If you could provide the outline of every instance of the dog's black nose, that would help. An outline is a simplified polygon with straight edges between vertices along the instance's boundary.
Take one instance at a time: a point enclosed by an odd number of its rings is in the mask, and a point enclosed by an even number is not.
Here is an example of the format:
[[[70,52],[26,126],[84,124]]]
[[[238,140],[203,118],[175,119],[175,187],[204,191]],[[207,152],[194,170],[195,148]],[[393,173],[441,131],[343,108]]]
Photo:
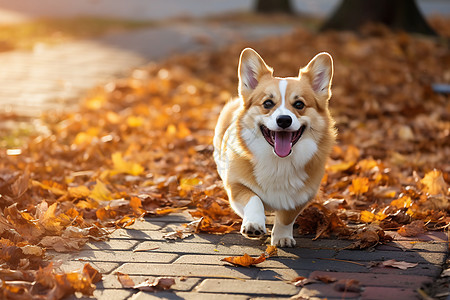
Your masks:
[[[292,118],[288,115],[279,115],[276,119],[277,125],[284,129],[288,128],[292,123]]]

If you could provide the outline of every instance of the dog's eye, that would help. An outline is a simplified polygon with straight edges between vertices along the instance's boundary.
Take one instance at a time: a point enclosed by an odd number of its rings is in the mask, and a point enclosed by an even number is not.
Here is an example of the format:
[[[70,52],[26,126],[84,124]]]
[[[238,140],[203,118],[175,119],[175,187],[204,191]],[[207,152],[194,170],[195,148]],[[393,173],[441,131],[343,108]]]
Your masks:
[[[270,109],[274,107],[274,105],[275,105],[273,101],[269,99],[270,100],[265,100],[263,103],[263,107],[266,109]]]
[[[305,103],[303,101],[297,100],[299,101],[294,102],[293,107],[299,110],[303,109],[305,107]]]

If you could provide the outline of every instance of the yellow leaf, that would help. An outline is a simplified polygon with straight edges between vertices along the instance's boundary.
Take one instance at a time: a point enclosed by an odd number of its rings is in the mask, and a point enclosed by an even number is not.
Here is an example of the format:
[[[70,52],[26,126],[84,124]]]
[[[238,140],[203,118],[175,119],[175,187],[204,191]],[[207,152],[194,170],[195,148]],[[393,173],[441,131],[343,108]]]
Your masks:
[[[116,174],[123,173],[129,174],[134,176],[138,176],[144,172],[144,168],[139,164],[138,163],[130,162],[124,160],[121,153],[117,152],[112,154],[112,159],[114,167],[114,168],[111,172],[112,175]]]
[[[360,215],[360,221],[367,223],[370,223],[376,221],[380,221],[386,218],[388,216],[381,211],[376,214],[373,213],[368,211],[362,211]]]
[[[85,198],[89,196],[90,194],[90,190],[85,186],[79,186],[75,187],[69,187],[68,190],[70,196],[76,198]]]
[[[424,185],[424,191],[429,194],[432,195],[436,195],[440,194],[445,195],[448,193],[448,186],[443,177],[442,172],[441,172],[437,170],[433,170],[433,171],[428,172],[420,182]]]
[[[76,207],[82,209],[90,209],[97,208],[99,204],[95,201],[90,199],[88,200],[84,200],[80,201],[75,204]]]
[[[327,165],[327,171],[334,173],[345,171],[349,169],[355,165],[355,162],[339,162],[329,165]]]
[[[357,165],[361,170],[362,171],[369,171],[378,166],[377,162],[375,160],[371,159],[366,159],[359,161]]]
[[[181,197],[182,197],[186,196],[188,192],[192,191],[195,187],[201,184],[202,184],[201,180],[197,178],[182,178],[180,181],[179,189],[179,193]]]
[[[369,179],[365,177],[360,177],[352,180],[352,183],[349,189],[350,192],[356,195],[361,195],[367,192],[369,188]]]
[[[195,188],[194,187],[199,185],[203,183],[202,182],[200,179],[196,178],[182,178],[180,181],[180,189],[187,191],[190,191]]]
[[[113,199],[112,194],[104,183],[99,180],[97,180],[97,182],[93,189],[90,193],[89,197],[94,200],[99,201],[109,201]]]
[[[66,193],[62,188],[64,187],[54,182],[42,182],[42,183],[38,181],[32,180],[32,184],[33,186],[37,186],[45,190],[51,191],[54,194],[58,196],[64,195]]]
[[[144,122],[144,118],[137,116],[129,116],[127,119],[127,123],[129,127],[138,127],[142,126]]]
[[[380,221],[386,218],[388,216],[381,211],[377,213],[376,216],[376,221]]]
[[[400,209],[404,208],[408,208],[413,204],[412,199],[408,196],[404,196],[400,198],[395,200],[391,201],[390,205]]]
[[[371,213],[373,212],[366,211],[362,211],[360,215],[360,219],[361,221],[366,223],[370,223],[375,220],[375,214]]]

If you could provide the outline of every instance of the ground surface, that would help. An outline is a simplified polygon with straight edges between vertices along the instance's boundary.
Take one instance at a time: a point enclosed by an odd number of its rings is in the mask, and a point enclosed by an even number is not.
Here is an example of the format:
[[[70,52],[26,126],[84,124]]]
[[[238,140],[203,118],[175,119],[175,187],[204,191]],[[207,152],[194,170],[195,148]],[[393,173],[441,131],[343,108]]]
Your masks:
[[[394,242],[376,247],[373,251],[363,250],[342,250],[352,242],[334,239],[320,239],[313,242],[312,237],[296,237],[298,247],[278,249],[278,257],[273,257],[254,267],[236,267],[220,260],[228,256],[239,256],[246,253],[254,257],[259,256],[266,248],[264,241],[244,239],[240,234],[227,234],[223,236],[207,234],[197,234],[184,240],[169,241],[161,237],[167,232],[192,219],[189,214],[179,214],[147,219],[138,222],[129,229],[120,229],[115,231],[108,242],[90,243],[81,252],[68,254],[55,254],[55,260],[62,259],[64,270],[73,270],[88,262],[105,274],[102,282],[98,283],[94,296],[99,299],[158,299],[247,299],[264,298],[281,299],[297,295],[302,299],[378,299],[383,300],[420,299],[416,290],[424,284],[433,282],[440,273],[442,265],[447,255],[447,238],[444,232],[432,232],[413,238],[403,238],[392,232],[398,239]],[[176,277],[176,283],[170,291],[151,293],[122,288],[115,272],[129,274],[136,284],[148,278],[163,276]],[[331,279],[350,279],[357,280],[362,288],[359,292],[340,290],[335,282],[325,283],[319,280],[315,283],[307,284],[303,287],[296,287],[291,281],[300,275],[315,280],[318,276]],[[373,266],[378,262],[386,261],[391,259],[419,264],[414,267],[403,270],[395,268]]]

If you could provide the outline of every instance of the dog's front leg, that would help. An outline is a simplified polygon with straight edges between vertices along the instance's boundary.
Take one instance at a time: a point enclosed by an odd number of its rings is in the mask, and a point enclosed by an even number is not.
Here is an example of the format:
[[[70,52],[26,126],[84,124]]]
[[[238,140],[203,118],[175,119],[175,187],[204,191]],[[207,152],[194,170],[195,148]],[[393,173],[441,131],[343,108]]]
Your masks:
[[[293,226],[296,219],[302,208],[297,208],[299,209],[289,211],[285,210],[280,210],[275,212],[275,221],[271,236],[271,245],[274,245],[282,247],[294,247],[296,243],[293,237]]]
[[[260,198],[251,190],[247,187],[241,184],[234,184],[229,187],[228,191],[231,206],[238,215],[242,217],[243,220],[240,233],[249,238],[259,238],[266,234],[265,219],[265,213],[264,206]]]

